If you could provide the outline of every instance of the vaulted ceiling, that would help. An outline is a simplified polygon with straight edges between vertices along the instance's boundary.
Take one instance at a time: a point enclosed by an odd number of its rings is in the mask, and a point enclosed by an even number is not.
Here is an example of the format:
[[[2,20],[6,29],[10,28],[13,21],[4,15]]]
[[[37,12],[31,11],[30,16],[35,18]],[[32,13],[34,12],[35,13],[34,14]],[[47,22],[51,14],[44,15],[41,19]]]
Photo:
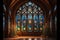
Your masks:
[[[57,7],[57,0],[3,0],[3,2],[6,6],[7,7],[11,9],[13,11],[17,11],[17,10],[20,6],[26,2],[31,1],[33,2],[42,8],[42,10],[48,11],[48,13],[51,9],[54,14],[57,10],[55,12],[53,11],[55,7],[56,5]]]

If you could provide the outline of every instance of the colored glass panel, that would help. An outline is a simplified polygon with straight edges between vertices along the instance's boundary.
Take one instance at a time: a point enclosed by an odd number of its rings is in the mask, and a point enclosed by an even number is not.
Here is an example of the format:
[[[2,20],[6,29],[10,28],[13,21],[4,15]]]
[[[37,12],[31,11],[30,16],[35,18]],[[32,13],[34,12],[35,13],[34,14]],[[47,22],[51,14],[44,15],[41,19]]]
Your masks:
[[[38,15],[34,15],[34,20],[37,20],[38,22]]]
[[[30,13],[28,16],[28,19],[32,19],[32,15]]]
[[[26,16],[24,15],[22,15],[22,20],[26,20]]]
[[[32,25],[28,25],[28,32],[32,32]]]
[[[22,22],[22,31],[25,31],[26,29],[26,24],[23,24]]]

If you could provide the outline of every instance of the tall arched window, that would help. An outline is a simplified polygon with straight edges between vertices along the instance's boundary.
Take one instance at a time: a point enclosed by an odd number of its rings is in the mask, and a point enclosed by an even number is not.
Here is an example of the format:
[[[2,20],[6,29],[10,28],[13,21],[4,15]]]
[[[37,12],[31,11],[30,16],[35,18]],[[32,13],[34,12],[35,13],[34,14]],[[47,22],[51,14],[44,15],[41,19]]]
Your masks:
[[[23,14],[22,17],[22,31],[26,31],[26,15]]]
[[[23,31],[23,32],[27,30],[27,32],[32,32],[33,30],[34,32],[42,31],[43,28],[43,25],[44,25],[44,15],[43,15],[43,12],[40,7],[31,2],[28,2],[23,5],[18,10],[16,15],[16,25],[18,23],[20,26],[19,26],[19,30],[21,28],[21,31]],[[17,15],[18,14],[18,15]],[[19,23],[18,22],[19,22]],[[18,26],[18,25],[17,25]]]
[[[5,29],[5,14],[3,12],[3,32]]]

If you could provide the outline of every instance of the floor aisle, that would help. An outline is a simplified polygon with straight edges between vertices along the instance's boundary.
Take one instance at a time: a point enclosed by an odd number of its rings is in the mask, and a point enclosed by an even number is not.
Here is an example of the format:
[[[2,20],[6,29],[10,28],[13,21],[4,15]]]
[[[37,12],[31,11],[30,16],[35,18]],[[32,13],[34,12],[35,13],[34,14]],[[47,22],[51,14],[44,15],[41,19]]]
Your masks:
[[[4,38],[4,40],[56,40],[56,38],[50,38],[46,37],[48,38],[40,37],[17,37],[15,38]]]

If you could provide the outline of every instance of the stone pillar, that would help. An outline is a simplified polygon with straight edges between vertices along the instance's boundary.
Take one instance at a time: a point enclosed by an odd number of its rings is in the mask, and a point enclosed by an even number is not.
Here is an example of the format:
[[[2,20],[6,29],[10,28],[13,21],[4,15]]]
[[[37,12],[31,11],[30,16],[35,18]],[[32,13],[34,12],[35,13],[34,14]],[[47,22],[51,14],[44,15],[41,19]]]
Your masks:
[[[6,11],[5,16],[5,37],[8,37],[8,11]]]
[[[52,25],[53,23],[52,28],[52,36],[55,37],[55,16],[53,16],[52,21]]]
[[[11,24],[10,27],[11,25],[10,30],[11,28],[10,33],[10,37],[13,37],[14,35],[14,14],[12,10],[11,13],[11,22],[10,20]]]
[[[44,32],[45,36],[48,36],[49,34],[49,18],[48,11],[46,11],[45,14],[45,19],[44,28]]]
[[[11,25],[10,30],[10,37],[12,37],[13,33],[13,25],[12,21],[13,23],[13,18],[11,16],[11,20],[10,23],[11,23],[10,27]]]
[[[46,33],[47,25],[47,15],[46,14],[48,13],[45,13],[44,18],[44,31],[43,32],[45,33],[43,33],[46,37],[47,31]]]
[[[13,27],[14,31],[13,29],[14,33],[14,37],[15,36],[17,35],[16,30],[16,18],[15,20],[16,16],[16,13],[14,13],[13,22]]]

